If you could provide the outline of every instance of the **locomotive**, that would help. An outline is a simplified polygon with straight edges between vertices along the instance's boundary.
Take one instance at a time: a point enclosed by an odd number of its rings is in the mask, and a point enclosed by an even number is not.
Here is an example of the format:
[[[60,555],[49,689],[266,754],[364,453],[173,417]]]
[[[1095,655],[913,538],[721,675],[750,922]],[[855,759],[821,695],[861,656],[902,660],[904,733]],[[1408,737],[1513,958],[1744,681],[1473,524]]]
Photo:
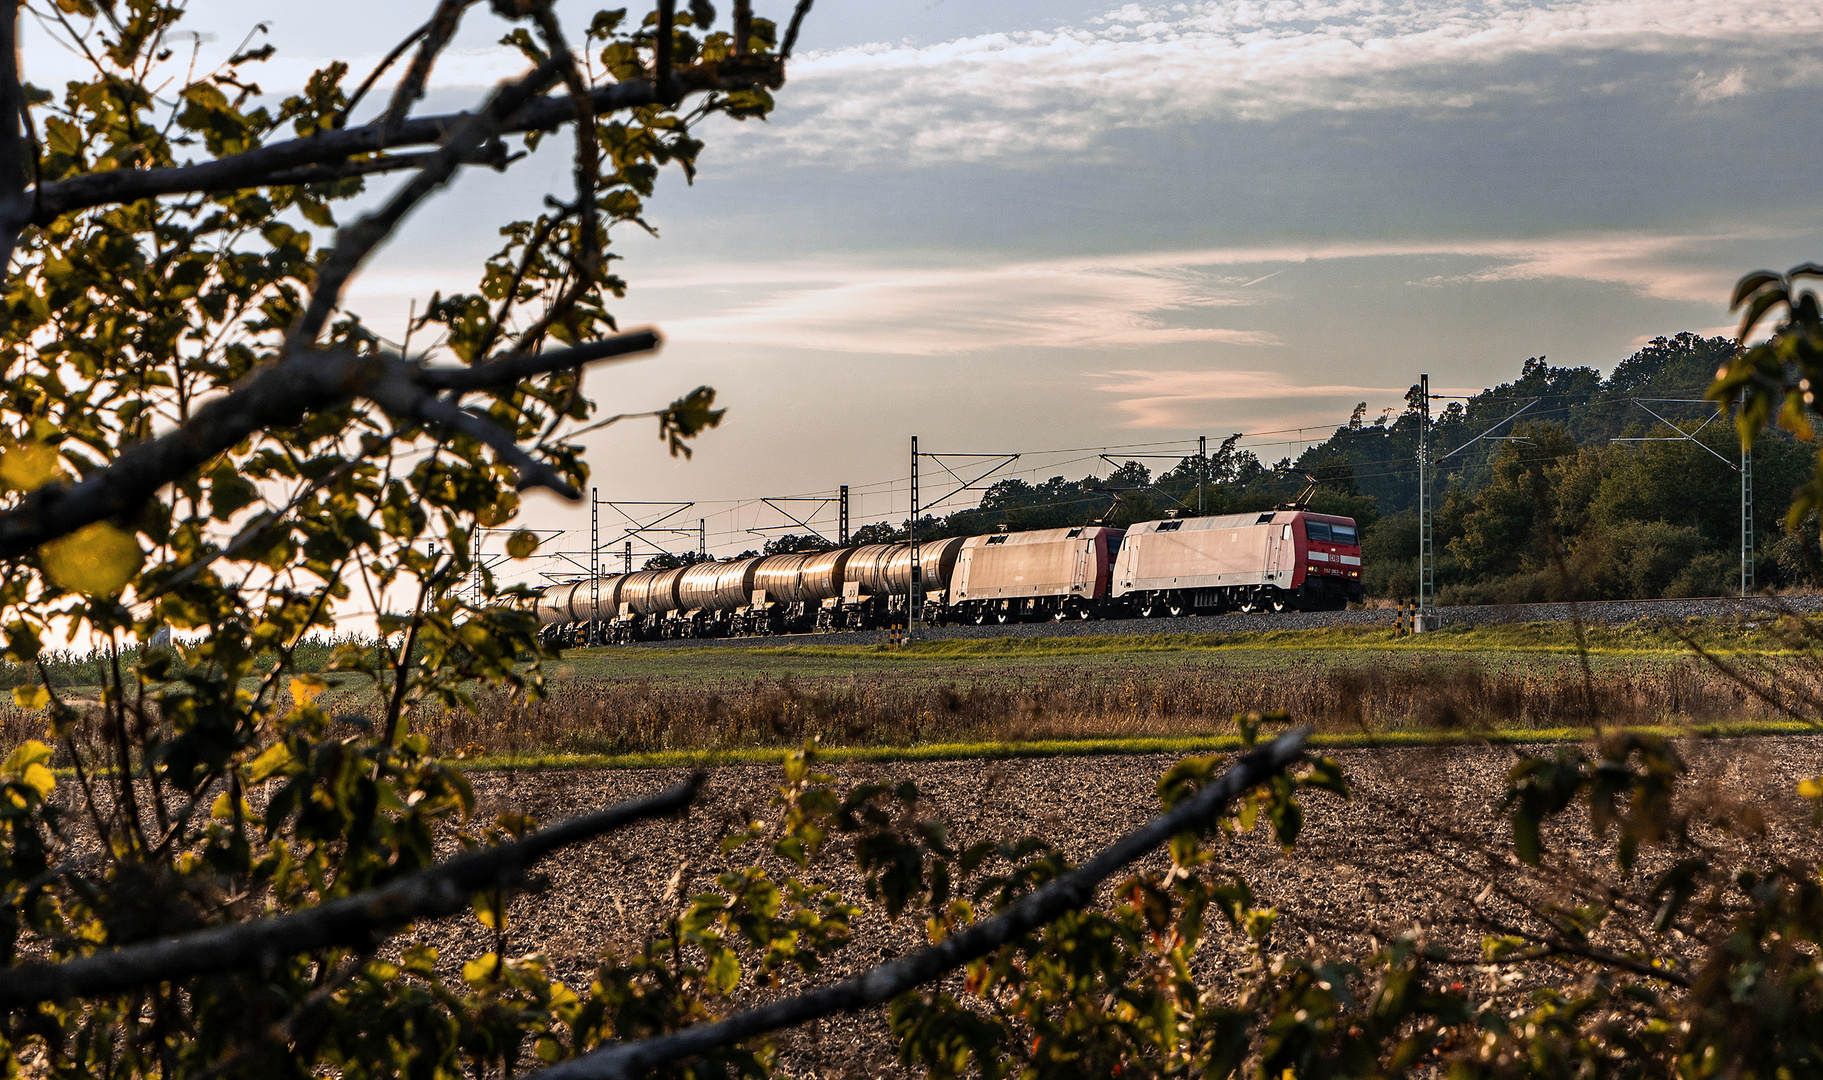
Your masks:
[[[1337,610],[1364,597],[1358,532],[1353,518],[1284,510],[1199,518],[1170,517],[1121,529],[1095,525],[920,542],[914,567],[912,545],[901,543],[842,548],[815,553],[760,556],[575,580],[546,587],[536,604],[547,642],[563,644],[863,630],[906,624],[914,581],[922,593],[921,617],[929,625],[1218,614],[1229,611]]]

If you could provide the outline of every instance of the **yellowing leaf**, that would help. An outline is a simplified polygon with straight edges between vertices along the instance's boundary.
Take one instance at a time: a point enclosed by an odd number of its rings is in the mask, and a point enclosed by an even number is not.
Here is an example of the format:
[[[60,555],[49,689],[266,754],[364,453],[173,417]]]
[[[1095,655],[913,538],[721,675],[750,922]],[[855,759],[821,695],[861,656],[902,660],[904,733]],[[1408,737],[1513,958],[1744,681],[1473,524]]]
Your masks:
[[[21,778],[23,782],[37,790],[41,798],[48,798],[54,789],[56,783],[54,774],[42,764],[34,763],[26,768]]]
[[[528,530],[522,530],[513,534],[507,542],[506,547],[507,552],[512,558],[522,560],[530,557],[537,549],[539,545],[539,537],[534,533]]]
[[[21,686],[15,688],[13,694],[16,705],[21,708],[31,710],[42,709],[49,705],[50,697],[47,689],[42,686]]]
[[[211,809],[211,817],[217,820],[229,820],[233,817],[234,805],[227,792],[223,792],[213,803]],[[243,797],[240,801],[240,811],[243,819],[258,823],[260,820],[255,813],[250,803]]]
[[[474,895],[472,905],[479,922],[490,929],[499,930],[504,928],[505,913],[496,903],[496,894],[491,890],[484,890]]]
[[[0,766],[0,773],[12,776],[20,776],[33,764],[42,764],[51,758],[52,752],[50,746],[35,740],[28,740],[15,749]]]
[[[248,765],[248,782],[258,783],[279,772],[285,771],[294,759],[287,745],[281,742],[273,745],[261,753]]]
[[[322,679],[308,675],[290,679],[290,693],[298,707],[309,707],[327,689],[327,685]]]
[[[1798,786],[1798,791],[1801,796],[1808,799],[1815,799],[1823,797],[1823,778],[1802,780]]]
[[[39,442],[29,441],[7,445],[0,453],[0,484],[11,490],[32,491],[60,478],[59,454],[56,448]]]
[[[498,964],[496,954],[489,952],[464,964],[462,970],[462,979],[472,986],[479,987],[490,981]]]
[[[96,522],[46,545],[41,550],[41,563],[45,572],[54,583],[68,590],[95,596],[111,596],[117,594],[137,573],[144,561],[144,554],[133,534],[107,522]]]

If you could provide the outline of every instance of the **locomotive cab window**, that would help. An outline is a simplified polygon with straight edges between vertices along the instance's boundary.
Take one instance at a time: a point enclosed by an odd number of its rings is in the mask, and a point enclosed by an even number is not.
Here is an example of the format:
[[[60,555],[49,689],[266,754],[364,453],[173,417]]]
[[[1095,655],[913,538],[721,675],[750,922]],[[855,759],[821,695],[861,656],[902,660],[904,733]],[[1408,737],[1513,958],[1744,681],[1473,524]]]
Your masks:
[[[1292,539],[1292,525],[1288,523],[1282,527],[1282,539],[1288,541]]]
[[[1352,524],[1331,523],[1330,529],[1333,542],[1340,544],[1355,545],[1359,543],[1356,527]]]
[[[1319,542],[1332,542],[1332,536],[1331,527],[1328,523],[1306,520],[1306,535],[1309,540]]]

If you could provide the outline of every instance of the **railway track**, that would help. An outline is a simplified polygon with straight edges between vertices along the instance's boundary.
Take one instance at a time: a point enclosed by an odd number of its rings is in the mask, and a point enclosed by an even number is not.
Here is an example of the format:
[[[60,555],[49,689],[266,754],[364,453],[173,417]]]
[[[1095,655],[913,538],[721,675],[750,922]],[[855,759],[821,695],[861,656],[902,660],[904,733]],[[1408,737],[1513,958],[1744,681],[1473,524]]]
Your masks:
[[[1235,613],[1207,616],[919,628],[914,636],[920,640],[951,640],[1085,636],[1222,633],[1330,628],[1337,626],[1393,626],[1398,613],[1391,609],[1368,609],[1335,612]],[[1569,621],[1578,615],[1589,624],[1622,625],[1643,619],[1729,618],[1758,615],[1771,616],[1787,611],[1808,614],[1823,613],[1823,595],[1767,598],[1708,598],[1443,607],[1438,610],[1445,627]],[[724,646],[751,647],[815,644],[864,644],[888,639],[885,630],[841,633],[652,641],[629,646],[643,648]]]

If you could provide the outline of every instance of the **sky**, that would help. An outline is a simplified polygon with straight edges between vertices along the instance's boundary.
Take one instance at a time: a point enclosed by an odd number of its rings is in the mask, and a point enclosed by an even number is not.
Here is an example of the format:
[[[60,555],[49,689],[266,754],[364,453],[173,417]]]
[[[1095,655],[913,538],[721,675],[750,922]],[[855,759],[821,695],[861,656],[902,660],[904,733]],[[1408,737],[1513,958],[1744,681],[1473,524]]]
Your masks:
[[[855,489],[854,523],[905,517],[910,436],[933,453],[1021,453],[1003,475],[1080,477],[1128,454],[1173,453],[1238,432],[1268,462],[1324,437],[1362,401],[1371,417],[1396,406],[1421,371],[1460,393],[1512,379],[1527,356],[1608,370],[1656,335],[1729,333],[1728,290],[1743,273],[1823,258],[1817,107],[1823,88],[1823,7],[1812,0],[1592,0],[1582,3],[1319,0],[1116,5],[1086,0],[817,0],[769,122],[710,121],[695,185],[669,175],[648,207],[657,239],[629,230],[615,239],[630,290],[615,312],[624,327],[656,325],[668,339],[661,355],[596,371],[587,384],[603,414],[651,408],[707,383],[730,412],[687,462],[669,459],[645,420],[593,436],[588,451],[601,499],[696,502],[670,523],[705,521],[712,553],[754,548],[789,522],[754,499]],[[499,176],[477,169],[413,218],[356,282],[348,303],[382,328],[399,323],[411,298],[470,287],[499,225],[565,187],[567,166],[559,148]],[[290,86],[332,56],[363,72],[423,17],[429,3],[195,1],[191,23],[225,50],[262,19],[279,51],[261,82]],[[492,42],[500,27],[481,10],[440,68],[426,110],[464,107],[520,66]],[[588,509],[535,497],[526,521],[568,534],[546,550],[585,548]],[[53,71],[66,60],[28,36],[26,71]],[[832,527],[833,506],[787,505]],[[566,3],[563,18],[580,27],[591,8]],[[539,559],[518,572],[556,572]]]

